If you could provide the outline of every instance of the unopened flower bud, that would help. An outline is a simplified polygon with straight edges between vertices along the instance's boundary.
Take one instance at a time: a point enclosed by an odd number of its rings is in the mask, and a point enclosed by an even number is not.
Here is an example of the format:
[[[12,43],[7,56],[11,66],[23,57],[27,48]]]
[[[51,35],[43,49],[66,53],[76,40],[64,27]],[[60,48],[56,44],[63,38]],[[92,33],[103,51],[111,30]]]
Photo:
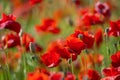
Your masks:
[[[36,49],[36,44],[34,42],[30,42],[29,45],[29,47],[30,51],[34,53]]]
[[[109,31],[109,28],[106,28],[105,31],[106,35]]]
[[[69,16],[67,19],[67,23],[71,26],[73,26],[74,25],[73,21]]]
[[[23,30],[21,28],[20,31],[18,35],[21,37],[23,34]]]

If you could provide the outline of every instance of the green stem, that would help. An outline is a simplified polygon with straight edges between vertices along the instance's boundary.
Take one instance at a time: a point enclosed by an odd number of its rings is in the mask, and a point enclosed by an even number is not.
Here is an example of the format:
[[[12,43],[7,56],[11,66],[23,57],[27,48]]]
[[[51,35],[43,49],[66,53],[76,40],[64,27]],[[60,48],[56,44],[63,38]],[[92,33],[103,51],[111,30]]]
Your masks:
[[[110,62],[109,57],[110,59],[110,53],[109,42],[109,38],[107,34],[107,33],[106,31],[105,42],[106,48],[107,58],[106,56],[107,60],[106,64],[108,65]]]
[[[20,74],[20,79],[22,80],[26,80],[26,75],[27,73],[26,68],[27,70],[26,65],[26,57],[25,59],[26,55],[24,54],[22,54],[21,61]]]
[[[69,62],[71,69],[71,71],[74,75],[74,67],[73,62],[71,57]]]
[[[74,75],[74,69],[73,62],[71,64],[72,72]]]
[[[26,80],[26,73],[27,75],[26,67],[26,55],[24,53],[23,58],[23,66],[24,76],[24,80]]]

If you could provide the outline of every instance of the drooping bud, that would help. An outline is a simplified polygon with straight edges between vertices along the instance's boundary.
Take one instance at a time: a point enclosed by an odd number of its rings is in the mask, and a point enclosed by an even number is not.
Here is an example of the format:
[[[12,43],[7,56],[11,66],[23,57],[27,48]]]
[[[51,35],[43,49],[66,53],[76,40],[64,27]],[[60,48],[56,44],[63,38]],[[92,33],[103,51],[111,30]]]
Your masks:
[[[114,46],[116,50],[117,53],[118,50],[118,46],[116,41],[114,44]]]
[[[71,26],[75,25],[74,24],[72,19],[70,18],[72,17],[68,17],[67,19],[67,23]]]
[[[36,49],[36,44],[34,42],[30,42],[29,44],[29,48],[32,53],[34,53]]]
[[[23,34],[23,30],[21,28],[20,31],[18,35],[21,37]]]
[[[109,28],[106,28],[105,31],[106,34],[108,34],[109,30]]]

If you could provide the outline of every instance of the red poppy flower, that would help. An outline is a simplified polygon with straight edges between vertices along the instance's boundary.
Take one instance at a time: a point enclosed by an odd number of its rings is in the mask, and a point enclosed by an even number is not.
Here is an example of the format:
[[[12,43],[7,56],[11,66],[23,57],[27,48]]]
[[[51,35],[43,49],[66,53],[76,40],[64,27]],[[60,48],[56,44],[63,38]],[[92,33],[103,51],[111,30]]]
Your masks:
[[[27,80],[50,80],[48,76],[48,75],[45,74],[41,72],[37,71],[33,72],[29,72],[27,76]]]
[[[29,0],[30,4],[34,5],[35,4],[40,3],[44,0]]]
[[[120,36],[120,20],[115,21],[117,22],[110,21],[110,25],[108,33],[109,36],[116,36],[114,37]]]
[[[101,77],[100,76],[98,72],[92,69],[89,69],[88,72],[88,78],[91,80],[100,80]]]
[[[61,61],[60,59],[60,55],[55,52],[50,51],[46,53],[41,56],[41,59],[44,64],[49,67],[54,67],[58,65]]]
[[[19,33],[21,28],[21,25],[17,22],[15,21],[15,17],[12,15],[8,15],[4,14],[3,13],[2,18],[0,21],[0,30],[4,29],[8,29],[13,31],[17,33]]]
[[[113,80],[119,80],[120,78],[120,74],[114,77],[116,78]]]
[[[22,36],[22,46],[23,44],[28,52],[30,49],[30,43],[32,43],[32,44],[31,48],[32,46],[32,50],[33,48],[35,52],[39,52],[42,51],[42,47],[36,43],[35,44],[35,40],[30,34],[24,33]]]
[[[95,34],[95,40],[97,47],[99,47],[103,40],[103,37],[102,28],[101,28],[97,29],[97,30]]]
[[[74,76],[72,73],[67,73],[67,75],[66,75],[64,80],[76,80],[75,74]]]
[[[11,33],[9,34],[8,34],[2,37],[2,41],[4,45],[5,48],[9,48],[14,47],[18,45],[20,45],[20,37],[16,34]]]
[[[71,54],[69,51],[69,49],[66,45],[65,41],[61,40],[56,40],[58,41],[55,41],[49,44],[48,47],[48,51],[53,51],[59,54],[62,58],[69,59]]]
[[[92,48],[92,47],[94,43],[94,35],[90,34],[86,31],[82,32],[84,31],[76,30],[74,34],[72,35],[75,37],[83,41],[86,46],[86,48]]]
[[[111,56],[112,64],[113,67],[119,67],[120,65],[119,61],[120,63],[120,51],[119,51],[117,52]]]
[[[73,61],[77,59],[77,54],[71,49],[67,46],[65,41],[61,40],[56,40],[58,41],[55,41],[51,43],[48,45],[48,49],[46,50],[51,51],[53,51],[60,55],[61,58],[67,59],[72,58]]]
[[[57,26],[56,21],[53,19],[47,18],[49,19],[44,19],[42,22],[42,24],[35,27],[36,31],[39,32],[49,32],[54,34],[58,34],[60,31],[60,30]]]
[[[92,48],[94,43],[94,36],[93,35],[88,33],[89,32],[85,32],[84,31],[82,40],[87,46],[85,47],[90,48]]]
[[[103,16],[109,18],[111,15],[110,8],[107,3],[105,3],[97,2],[95,6],[95,12],[102,14]]]
[[[109,76],[111,77],[106,77],[99,80],[115,80],[114,77],[115,76]]]
[[[76,53],[79,54],[80,54],[81,50],[85,49],[86,48],[92,48],[92,47],[94,43],[94,36],[90,34],[87,33],[89,32],[84,32],[76,30],[75,33],[69,36],[66,41],[67,42],[67,46]]]
[[[43,73],[49,76],[50,76],[50,72],[46,69],[45,68],[41,68],[37,67],[35,70],[35,72],[38,72]]]
[[[88,13],[84,14],[81,20],[85,26],[89,26],[97,24],[101,24],[102,22],[101,17],[100,19],[100,14],[94,13],[95,14],[91,13]]]
[[[40,69],[39,67],[38,69],[40,72],[45,74],[49,76],[50,74],[51,73],[44,68]]]
[[[66,41],[67,41],[67,46],[76,53],[79,54],[80,54],[81,50],[85,49],[85,43],[81,40],[79,38],[70,36],[71,37],[68,37]]]
[[[111,67],[112,68],[107,68],[103,69],[103,74],[107,77],[100,79],[103,80],[119,80],[120,78],[120,72],[119,68],[115,68]]]
[[[107,68],[103,69],[103,74],[106,76],[115,76],[119,74],[120,74],[120,73],[119,69],[115,68]]]
[[[22,36],[22,44],[27,48],[25,49],[29,50],[29,46],[30,42],[34,42],[35,40],[34,39],[30,34],[24,33]]]
[[[119,80],[120,78],[120,74],[114,76],[110,76],[100,79],[103,80]]]
[[[62,80],[63,76],[64,75],[60,72],[58,73],[53,73],[50,79],[53,80]]]
[[[25,33],[22,35],[22,45],[24,45],[25,46],[27,51],[29,50],[29,46],[30,42],[35,42],[34,38],[29,34]]]

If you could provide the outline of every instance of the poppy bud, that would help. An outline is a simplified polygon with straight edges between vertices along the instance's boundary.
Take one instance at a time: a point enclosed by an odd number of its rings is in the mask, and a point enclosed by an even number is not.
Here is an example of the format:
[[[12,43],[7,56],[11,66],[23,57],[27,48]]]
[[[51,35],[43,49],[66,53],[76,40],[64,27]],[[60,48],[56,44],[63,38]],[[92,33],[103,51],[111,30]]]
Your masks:
[[[36,45],[36,44],[32,42],[30,42],[29,45],[30,50],[33,54],[35,52],[36,48],[35,49]]]
[[[69,16],[67,19],[67,23],[71,26],[73,26],[74,25],[73,21]]]
[[[21,28],[20,31],[18,35],[21,37],[23,34],[23,30]]]
[[[106,35],[109,31],[109,28],[106,28],[105,31]]]

